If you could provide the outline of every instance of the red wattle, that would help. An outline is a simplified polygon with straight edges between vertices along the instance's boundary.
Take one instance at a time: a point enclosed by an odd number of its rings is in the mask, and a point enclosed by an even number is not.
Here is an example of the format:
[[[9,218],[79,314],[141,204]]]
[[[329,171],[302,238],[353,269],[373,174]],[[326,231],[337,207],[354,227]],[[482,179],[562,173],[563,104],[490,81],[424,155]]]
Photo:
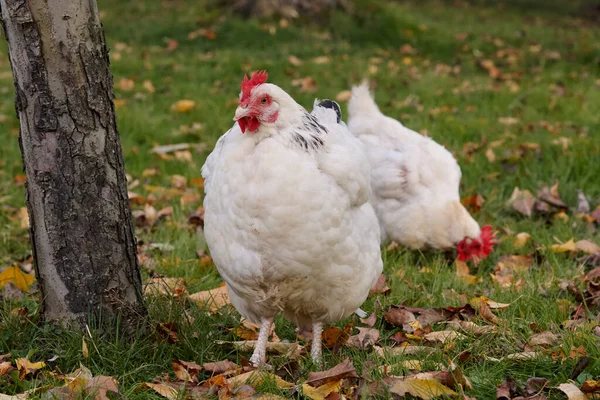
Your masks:
[[[247,122],[249,131],[252,132],[256,131],[258,129],[260,125],[260,123],[256,117],[249,117]]]
[[[239,125],[242,132],[243,133],[245,133],[246,128],[248,123],[247,121],[247,117],[244,117],[237,120],[238,125]]]

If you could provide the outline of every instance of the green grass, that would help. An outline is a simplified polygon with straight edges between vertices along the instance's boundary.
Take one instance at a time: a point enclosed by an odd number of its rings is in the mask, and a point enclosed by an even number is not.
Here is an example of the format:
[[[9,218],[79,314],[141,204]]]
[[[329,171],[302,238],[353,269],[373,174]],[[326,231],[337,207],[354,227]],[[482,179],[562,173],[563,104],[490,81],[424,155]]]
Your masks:
[[[518,290],[500,288],[489,277],[500,255],[532,253],[533,243],[516,251],[509,236],[475,272],[482,281],[472,286],[456,277],[454,267],[438,254],[402,250],[384,251],[385,268],[392,290],[390,295],[378,299],[386,307],[398,303],[416,307],[460,306],[463,300],[482,295],[512,305],[496,314],[503,320],[496,333],[459,340],[454,347],[425,358],[425,368],[454,358],[463,351],[497,357],[517,351],[533,332],[532,324],[564,335],[560,346],[568,353],[572,346],[584,346],[592,362],[584,373],[600,379],[600,339],[592,334],[593,323],[573,330],[562,327],[570,312],[558,307],[562,300],[577,305],[574,297],[561,287],[561,280],[574,281],[585,290],[581,277],[586,271],[572,256],[552,253],[549,249],[556,239],[600,239],[591,225],[576,219],[571,209],[568,222],[521,217],[505,205],[515,186],[533,191],[559,180],[561,198],[571,206],[577,205],[576,189],[583,189],[595,207],[600,199],[600,74],[598,61],[600,29],[582,9],[586,2],[492,2],[357,2],[353,15],[335,12],[315,24],[307,21],[292,22],[283,29],[277,20],[243,20],[215,7],[211,2],[99,0],[112,60],[116,98],[126,102],[116,110],[127,173],[141,184],[131,190],[147,197],[146,185],[170,187],[172,174],[198,179],[202,162],[220,135],[230,127],[242,76],[251,70],[268,69],[269,78],[309,109],[315,96],[332,98],[367,75],[376,85],[375,94],[382,111],[418,131],[425,131],[456,154],[463,171],[461,197],[482,194],[487,200],[475,218],[481,223],[532,234],[532,241],[543,246],[544,262],[521,274],[524,283]],[[137,385],[170,372],[173,358],[200,363],[227,359],[240,363],[242,353],[214,344],[214,340],[235,340],[227,329],[240,323],[236,312],[212,315],[184,300],[147,299],[152,324],[177,322],[180,343],[170,344],[152,334],[130,343],[98,328],[88,337],[89,359],[81,356],[81,334],[39,324],[35,295],[19,299],[4,299],[0,309],[0,352],[39,361],[58,355],[55,365],[66,374],[84,363],[95,375],[114,375],[127,399],[159,398],[147,390],[136,390]],[[0,268],[31,254],[27,234],[12,217],[24,203],[23,186],[15,185],[15,177],[22,173],[9,62],[4,41],[0,48]],[[175,250],[150,252],[156,272],[187,279],[189,292],[215,288],[221,280],[213,266],[204,266],[195,255],[200,241],[186,219],[201,201],[182,206],[178,197],[166,198],[156,195],[155,208],[174,206],[174,214],[155,229],[137,229],[138,237],[146,243],[170,243]],[[495,398],[495,389],[508,374],[522,383],[530,376],[547,377],[553,386],[567,381],[578,359],[555,361],[549,357],[523,362],[466,361],[459,365],[475,387],[466,394],[481,399]],[[379,364],[395,365],[410,357],[394,357],[382,360],[372,353],[344,350],[341,355],[325,354],[325,368],[333,366],[348,353],[359,371],[373,378],[380,377]],[[205,143],[205,151],[193,151],[192,163],[160,159],[150,151],[155,144]],[[518,90],[512,92],[506,80],[493,81],[477,62],[491,59],[504,74],[514,74]],[[309,76],[318,82],[315,93],[301,92],[291,80]],[[181,114],[170,111],[171,105],[181,99],[192,99],[198,104],[192,112]],[[539,150],[510,160],[508,153],[527,143],[539,143]],[[278,319],[277,332],[282,339],[295,340],[293,325]],[[464,143],[479,142],[485,137],[488,143],[470,159],[463,153]],[[0,376],[0,392],[13,394],[44,382],[28,382],[25,387],[12,387]],[[189,32],[208,27],[215,32],[215,39],[188,39]],[[492,164],[485,156],[486,145],[502,138],[505,142],[494,150],[497,158]],[[377,326],[385,339],[400,329],[386,326],[379,311]],[[124,91],[118,86],[122,78],[135,80],[134,90]],[[497,55],[501,49],[514,49],[514,63]],[[30,319],[14,314],[11,309],[28,306]],[[180,127],[200,123],[202,129],[182,134]],[[409,95],[423,108],[400,106]],[[312,58],[327,54],[330,64],[315,64]],[[565,150],[553,141],[567,137],[571,145]],[[517,118],[515,125],[500,124],[499,117]],[[299,67],[287,62],[290,54],[304,61]],[[553,134],[539,124],[541,120],[558,127]],[[147,168],[157,168],[158,175],[147,177],[141,175]],[[157,91],[149,93],[141,84],[150,80]],[[401,46],[412,45],[414,54],[402,54]],[[177,49],[167,50],[167,41],[177,40]],[[452,110],[435,114],[429,111],[447,106]],[[302,374],[317,368],[306,362]],[[364,307],[370,311],[376,307],[372,299]],[[279,392],[273,385],[266,384],[265,390]],[[181,318],[186,311],[194,321]],[[275,367],[286,361],[273,359]],[[549,398],[561,398],[555,390]],[[560,59],[547,52],[559,52]]]

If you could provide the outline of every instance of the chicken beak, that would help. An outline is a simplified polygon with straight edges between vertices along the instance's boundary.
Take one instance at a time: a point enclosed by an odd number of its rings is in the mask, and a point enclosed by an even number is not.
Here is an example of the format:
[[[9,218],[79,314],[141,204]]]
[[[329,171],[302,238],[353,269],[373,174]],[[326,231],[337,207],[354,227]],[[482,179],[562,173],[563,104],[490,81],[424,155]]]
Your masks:
[[[242,118],[247,117],[249,116],[250,112],[250,110],[246,107],[239,106],[236,110],[235,113],[233,120],[236,121],[237,121]]]

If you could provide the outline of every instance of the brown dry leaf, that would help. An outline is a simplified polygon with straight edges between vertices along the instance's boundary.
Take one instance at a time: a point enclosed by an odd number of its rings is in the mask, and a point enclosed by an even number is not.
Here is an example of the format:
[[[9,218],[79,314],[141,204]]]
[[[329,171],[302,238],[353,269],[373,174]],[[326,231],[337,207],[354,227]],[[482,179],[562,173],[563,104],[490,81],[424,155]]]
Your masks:
[[[193,158],[192,153],[188,150],[184,150],[180,151],[175,151],[174,154],[175,158],[179,161],[185,162],[192,163]]]
[[[491,309],[504,309],[510,306],[510,303],[500,303],[492,300],[484,296],[479,296],[481,297],[472,298],[470,302],[470,304],[475,308],[479,308],[480,304],[484,303]]]
[[[598,380],[586,379],[584,383],[583,383],[580,390],[586,393],[600,392],[600,380]]]
[[[367,319],[359,318],[360,322],[368,326],[368,327],[372,327],[375,325],[377,318],[375,313],[372,313]]]
[[[0,273],[0,288],[1,288],[10,283],[15,285],[18,289],[24,292],[28,291],[30,287],[36,280],[36,279],[33,275],[23,272],[18,266],[14,265],[10,266]]]
[[[559,391],[560,390],[567,395],[568,400],[589,400],[589,398],[575,385],[571,383],[563,383],[558,386]]]
[[[456,329],[460,329],[466,333],[471,334],[477,335],[477,336],[489,333],[495,331],[495,327],[491,325],[483,326],[478,325],[471,321],[454,320],[448,321],[445,323]]]
[[[559,343],[560,336],[550,331],[545,331],[532,335],[528,342],[532,345],[546,347],[550,347],[554,346]]]
[[[295,66],[299,66],[303,64],[303,61],[297,57],[293,55],[289,55],[291,56],[288,56],[288,61],[291,65]]]
[[[436,381],[445,386],[452,388],[457,388],[461,386],[465,389],[470,390],[472,389],[472,385],[470,381],[466,378],[460,369],[456,368],[448,371],[435,371],[423,372],[415,374],[409,377],[413,379],[428,380],[432,380]]]
[[[338,327],[330,326],[323,330],[322,334],[322,338],[323,346],[329,349],[332,349],[337,346],[341,346],[345,345],[349,338],[349,334],[346,329],[341,329]],[[351,324],[348,330],[352,331],[351,330]]]
[[[312,59],[312,62],[315,64],[328,64],[331,62],[331,58],[328,56],[320,56]]]
[[[391,324],[395,326],[401,326],[407,324],[411,322],[416,321],[415,315],[411,312],[403,308],[391,307],[384,315],[384,319]]]
[[[120,394],[117,384],[116,380],[112,377],[108,376],[96,376],[88,380],[85,387],[85,392],[89,395],[93,395],[93,400],[109,400],[109,397],[107,395],[108,392]]]
[[[575,243],[576,250],[589,254],[595,254],[600,252],[600,246],[599,246],[595,243],[589,240],[580,240]]]
[[[347,346],[363,350],[364,349],[369,348],[377,343],[380,334],[379,330],[372,328],[368,328],[358,327],[359,333],[350,337],[347,342]]]
[[[18,174],[13,178],[13,182],[18,186],[24,185],[26,183],[27,179],[26,175],[22,174]]]
[[[299,87],[299,91],[302,93],[309,92],[313,92],[316,90],[317,86],[317,82],[311,77],[309,76],[304,78],[294,79],[291,82],[291,83],[293,87]]]
[[[224,282],[222,285],[215,289],[195,293],[189,296],[189,299],[193,301],[197,304],[201,306],[208,306],[211,313],[215,313],[221,308],[227,305],[231,304],[228,292]]]
[[[529,241],[531,237],[530,233],[524,232],[519,232],[515,237],[513,241],[515,249],[519,249],[525,246]]]
[[[387,286],[386,281],[387,283],[387,277],[382,273],[379,277],[375,285],[370,289],[369,294],[382,294],[386,295],[390,293],[391,289]]]
[[[524,272],[528,270],[533,264],[534,260],[532,255],[502,255],[499,259],[498,263],[496,266],[494,273],[497,274],[496,270],[501,270],[508,267],[511,271],[520,272]]]
[[[179,399],[179,396],[178,391],[171,387],[162,383],[157,383],[159,384],[146,382],[147,383],[143,383],[148,387],[152,389],[162,396],[170,400],[175,400]]]
[[[202,364],[202,367],[208,372],[214,375],[221,374],[228,371],[236,370],[238,367],[238,365],[228,360],[221,360],[223,361],[211,362]]]
[[[400,396],[404,396],[407,394],[426,400],[433,399],[442,396],[455,396],[458,394],[451,389],[434,380],[426,380],[416,379],[409,377],[405,377],[401,378],[394,378],[391,383],[389,389],[391,392]]]
[[[349,90],[345,90],[340,92],[336,95],[336,101],[341,102],[347,101],[351,98],[352,92]]]
[[[519,123],[521,121],[517,118],[511,117],[500,117],[498,120],[501,124],[511,126],[509,125],[514,125]]]
[[[496,156],[493,150],[494,149],[489,148],[485,151],[485,155],[488,160],[488,162],[493,163],[496,161]]]
[[[302,391],[305,396],[313,400],[325,400],[330,394],[335,392],[339,392],[342,386],[343,381],[341,378],[340,380],[332,381],[316,388],[306,383],[302,383]]]
[[[495,324],[499,322],[498,318],[493,314],[488,305],[489,304],[484,301],[482,301],[478,309],[478,313],[480,317],[486,320]],[[476,306],[473,307],[477,308]]]
[[[485,200],[483,196],[479,194],[475,194],[475,195],[462,199],[461,202],[465,207],[473,213],[476,213],[480,211],[485,201]]]
[[[143,293],[147,296],[151,295],[156,296],[163,295],[178,298],[188,296],[185,279],[181,278],[165,277],[156,277],[158,278],[153,278],[147,281],[144,287]]]
[[[286,381],[274,374],[270,372],[259,370],[254,370],[232,377],[227,380],[227,384],[231,387],[236,387],[248,384],[254,388],[260,385],[265,381],[274,381],[278,389],[290,388],[294,386],[294,384]]]
[[[131,91],[134,89],[135,85],[135,81],[132,80],[127,78],[121,78],[118,85],[119,89],[123,91]]]
[[[170,322],[167,323],[158,323],[156,328],[158,333],[163,337],[167,339],[169,343],[174,344],[180,343],[177,334],[177,324]]]
[[[560,198],[558,191],[559,182],[557,181],[551,188],[545,187],[540,190],[537,195],[540,200],[545,202],[553,206],[558,208],[562,208],[566,209],[568,207]]]
[[[17,213],[17,218],[19,221],[19,226],[23,229],[29,229],[29,214],[27,211],[27,207],[21,207]]]
[[[436,347],[425,346],[413,345],[409,345],[405,343],[399,346],[382,348],[377,349],[376,346],[377,353],[383,357],[384,353],[392,356],[401,355],[411,355],[415,354],[422,353],[428,354],[440,350]]]
[[[298,358],[304,351],[304,347],[296,343],[272,342],[268,342],[266,347],[267,353],[282,355],[291,358]],[[224,341],[218,340],[214,343],[221,345],[226,345],[233,346],[237,350],[243,352],[249,352],[253,350],[257,342],[253,340],[243,341]]]
[[[319,372],[313,372],[309,373],[305,384],[307,384],[314,387],[318,387],[330,382],[348,378],[358,378],[358,377],[352,363],[349,358],[347,358],[341,362],[341,363],[330,369],[325,371]]]
[[[475,284],[479,281],[478,280],[477,276],[471,275],[469,269],[468,264],[464,261],[462,261],[458,259],[455,260],[456,270],[456,275],[461,279],[469,284]]]
[[[534,206],[536,201],[533,195],[527,190],[522,191],[517,187],[515,187],[511,196],[507,203],[508,206],[511,207],[520,213],[528,217],[531,217],[533,212]]]
[[[143,83],[143,88],[150,93],[155,93],[156,90],[151,80],[145,80]]]
[[[445,331],[436,331],[428,333],[424,335],[424,339],[429,342],[438,343],[446,343],[450,341],[453,341],[457,339],[464,339],[465,336],[455,331],[451,330],[447,330]]]
[[[551,247],[551,251],[557,253],[570,252],[574,252],[578,249],[576,249],[576,245],[573,239],[573,237],[566,242],[561,244],[553,244]]]
[[[191,362],[187,362],[180,360],[172,360],[171,362],[174,373],[176,377],[180,380],[184,382],[198,382],[197,375],[202,370],[201,366],[195,363]]]
[[[171,106],[171,110],[178,113],[185,113],[190,111],[196,106],[196,102],[192,100],[183,99],[178,101]]]

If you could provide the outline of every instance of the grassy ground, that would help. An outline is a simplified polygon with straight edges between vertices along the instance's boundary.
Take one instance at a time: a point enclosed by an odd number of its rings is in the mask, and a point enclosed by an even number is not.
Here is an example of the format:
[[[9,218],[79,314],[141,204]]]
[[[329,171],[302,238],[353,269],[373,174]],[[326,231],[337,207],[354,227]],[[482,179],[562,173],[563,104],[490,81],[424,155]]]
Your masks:
[[[495,398],[496,388],[508,374],[522,383],[531,376],[546,377],[553,387],[568,380],[581,355],[554,360],[549,354],[582,346],[592,361],[582,376],[600,378],[599,338],[592,334],[594,323],[567,329],[564,324],[578,300],[565,289],[566,281],[585,291],[583,276],[587,270],[571,253],[553,253],[549,245],[572,238],[600,241],[593,224],[577,218],[572,208],[565,218],[524,217],[505,204],[516,186],[533,192],[558,180],[560,196],[571,208],[577,205],[576,189],[582,189],[595,207],[600,199],[600,72],[600,28],[578,2],[549,2],[543,7],[533,2],[484,3],[480,2],[358,2],[354,15],[335,13],[315,23],[242,20],[204,2],[99,0],[111,54],[119,127],[128,175],[140,183],[130,189],[144,198],[132,208],[142,210],[147,199],[157,210],[172,205],[174,213],[154,227],[138,227],[138,237],[146,243],[170,243],[172,251],[148,250],[144,277],[152,270],[168,276],[185,278],[190,293],[216,287],[221,281],[213,266],[197,256],[198,239],[187,217],[202,204],[195,183],[204,159],[220,135],[230,127],[243,73],[267,68],[270,79],[308,108],[315,96],[332,98],[366,76],[374,82],[376,99],[385,113],[402,120],[405,125],[427,134],[454,151],[463,169],[462,198],[480,194],[486,199],[475,219],[499,229],[502,242],[492,255],[470,271],[481,279],[473,285],[463,280],[442,255],[396,249],[383,251],[391,293],[377,298],[382,305],[403,304],[414,307],[458,306],[481,294],[511,306],[496,313],[502,319],[495,333],[463,339],[424,360],[424,371],[465,351],[477,356],[459,365],[474,385],[467,395],[481,399]],[[173,358],[200,363],[228,359],[239,363],[241,354],[213,342],[236,339],[226,328],[240,324],[235,311],[213,315],[185,300],[148,299],[153,324],[177,322],[179,343],[173,344],[150,337],[130,343],[101,330],[92,330],[92,339],[88,335],[89,358],[82,358],[81,334],[37,324],[35,296],[13,297],[4,295],[0,310],[0,352],[37,361],[59,356],[53,364],[66,374],[84,363],[94,374],[115,376],[126,398],[137,399],[159,397],[147,390],[136,390],[138,384],[170,372]],[[12,78],[4,44],[0,43],[0,259],[0,268],[30,255],[27,231],[21,227],[17,209],[24,206],[17,121],[14,115]],[[532,253],[536,245],[543,259],[513,277],[520,285],[501,288],[491,277],[500,256]],[[399,365],[410,356],[388,356],[383,360],[373,353],[346,349],[340,354],[325,353],[325,369],[350,354],[358,371],[374,379],[382,376],[379,365]],[[483,355],[498,357],[520,351],[534,332],[551,330],[562,338],[542,357],[527,361],[491,361],[479,357]],[[184,142],[205,145],[174,157],[162,158],[151,152],[153,146]],[[20,387],[0,377],[0,393],[13,394],[44,382],[25,382]],[[296,340],[292,325],[280,319],[276,330],[281,339]],[[187,195],[163,190],[174,186],[173,175],[187,177]],[[195,108],[183,114],[171,110],[172,104],[183,99],[194,100]],[[400,329],[385,324],[380,310],[376,326],[384,339]],[[528,232],[533,240],[516,250],[511,233]],[[286,396],[286,392],[266,383],[265,389]],[[201,28],[210,29],[191,39],[187,36]],[[26,318],[11,310],[27,307]],[[316,368],[305,362],[302,376]],[[305,86],[293,86],[296,79],[304,79]],[[408,372],[402,367],[393,367],[393,373]],[[285,363],[284,359],[273,359],[275,367]],[[364,308],[375,310],[373,299]],[[550,398],[563,396],[552,390]]]

